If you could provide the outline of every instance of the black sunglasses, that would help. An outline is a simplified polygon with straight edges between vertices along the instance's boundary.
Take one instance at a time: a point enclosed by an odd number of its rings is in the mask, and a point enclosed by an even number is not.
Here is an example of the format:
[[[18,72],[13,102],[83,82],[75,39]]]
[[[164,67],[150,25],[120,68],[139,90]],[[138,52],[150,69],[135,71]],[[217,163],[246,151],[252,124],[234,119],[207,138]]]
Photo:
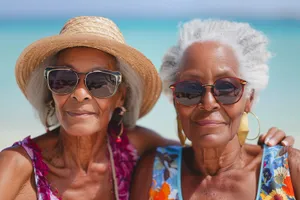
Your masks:
[[[79,74],[85,74],[84,82],[86,87],[93,96],[97,98],[107,98],[113,96],[116,92],[119,86],[122,81],[122,76],[120,72],[116,72],[107,70],[96,70],[89,72],[85,73],[81,73],[77,72],[72,69],[65,67],[49,67],[44,70],[44,74],[46,81],[47,79],[48,88],[54,93],[63,95],[72,93],[78,85],[80,79]]]
[[[173,92],[173,96],[176,101],[181,104],[187,106],[193,106],[199,104],[201,101],[203,96],[205,95],[206,87],[211,87],[213,95],[216,101],[224,105],[228,105],[233,104],[239,101],[242,96],[244,91],[244,87],[247,82],[241,79],[233,77],[227,77],[223,78],[217,79],[213,85],[207,84],[202,84],[201,82],[197,81],[190,80],[178,82],[170,86]]]

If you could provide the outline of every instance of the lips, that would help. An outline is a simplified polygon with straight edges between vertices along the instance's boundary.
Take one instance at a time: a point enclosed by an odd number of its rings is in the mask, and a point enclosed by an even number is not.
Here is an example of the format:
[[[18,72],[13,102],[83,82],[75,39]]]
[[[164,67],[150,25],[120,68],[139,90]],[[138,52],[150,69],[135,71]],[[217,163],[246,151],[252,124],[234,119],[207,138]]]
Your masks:
[[[66,113],[71,116],[74,117],[86,117],[97,114],[95,112],[85,111],[67,111]]]
[[[222,121],[212,120],[200,120],[196,122],[199,126],[217,126],[226,124],[226,123]]]

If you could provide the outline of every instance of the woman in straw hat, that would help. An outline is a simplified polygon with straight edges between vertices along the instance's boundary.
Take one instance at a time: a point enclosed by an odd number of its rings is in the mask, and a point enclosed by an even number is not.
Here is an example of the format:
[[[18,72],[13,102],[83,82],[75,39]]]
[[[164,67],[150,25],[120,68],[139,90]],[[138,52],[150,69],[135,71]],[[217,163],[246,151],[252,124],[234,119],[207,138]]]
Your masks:
[[[136,121],[150,111],[161,94],[161,81],[153,64],[140,52],[126,44],[122,35],[118,28],[111,20],[100,17],[77,17],[68,21],[58,35],[42,39],[33,43],[25,49],[19,58],[16,65],[16,73],[17,83],[26,97],[38,112],[42,122],[47,129],[47,133],[39,137],[32,139],[28,137],[2,152],[0,156],[0,199],[15,199],[19,200],[28,199],[50,200],[57,199],[114,199],[127,200],[132,171],[138,157],[149,149],[174,143],[164,139],[152,131],[144,128],[135,126]],[[291,138],[285,138],[283,131],[278,131],[278,135],[272,139],[276,142],[283,140],[292,145]],[[269,137],[273,136],[275,131],[269,131]]]
[[[267,86],[268,80],[268,67],[267,63],[270,54],[267,49],[268,39],[260,32],[254,29],[247,23],[240,23],[222,20],[193,20],[186,23],[181,27],[178,42],[167,51],[164,57],[161,69],[161,73],[166,93],[172,100],[177,114],[178,132],[183,146],[187,137],[193,145],[183,148],[178,146],[160,147],[143,157],[136,168],[131,195],[131,200],[191,200],[207,199],[212,200],[228,199],[233,200],[278,200],[291,200],[300,199],[300,150],[280,146],[268,147],[254,146],[250,152],[240,140],[238,131],[247,131],[246,123],[248,113],[251,113],[252,107],[261,90]],[[142,183],[144,187],[139,187]]]

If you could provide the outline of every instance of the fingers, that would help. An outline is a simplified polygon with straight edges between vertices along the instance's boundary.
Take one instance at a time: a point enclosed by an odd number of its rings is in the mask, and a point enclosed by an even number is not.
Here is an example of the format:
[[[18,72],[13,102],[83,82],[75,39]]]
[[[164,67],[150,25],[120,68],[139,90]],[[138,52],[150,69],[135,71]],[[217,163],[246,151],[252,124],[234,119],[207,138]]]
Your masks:
[[[293,146],[295,142],[295,138],[291,136],[286,136],[288,137],[284,138],[285,139],[281,141],[281,144],[284,146],[288,146],[292,147]]]
[[[294,142],[294,137],[290,136],[286,137],[286,133],[283,131],[275,127],[271,127],[268,132],[260,137],[258,142],[259,144],[263,144],[263,143],[269,146],[274,146],[278,144],[282,144],[284,146],[291,146],[293,145],[295,141]]]
[[[258,143],[259,144],[265,144],[269,146],[274,146],[276,144],[281,142],[285,137],[285,133],[281,131],[277,137],[277,139],[275,138],[274,140],[273,138],[276,134],[278,131],[279,130],[275,127],[273,127],[269,129],[268,132],[260,136]],[[279,136],[280,139],[279,142],[277,141]],[[275,143],[275,144],[272,143],[276,142]]]

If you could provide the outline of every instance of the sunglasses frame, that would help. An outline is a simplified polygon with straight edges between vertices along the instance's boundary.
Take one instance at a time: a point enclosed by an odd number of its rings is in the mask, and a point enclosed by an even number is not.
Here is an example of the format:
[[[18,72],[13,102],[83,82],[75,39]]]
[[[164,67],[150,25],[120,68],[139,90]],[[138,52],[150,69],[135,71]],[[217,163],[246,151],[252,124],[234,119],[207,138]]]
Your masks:
[[[73,93],[76,88],[78,85],[80,78],[79,79],[79,74],[81,74],[85,75],[84,79],[84,83],[87,90],[92,96],[103,99],[112,97],[117,91],[119,86],[122,81],[122,75],[121,73],[117,71],[103,70],[94,70],[89,72],[83,73],[78,72],[70,68],[62,66],[57,66],[55,67],[49,67],[45,68],[44,72],[44,76],[47,82],[47,85],[50,91],[58,95],[65,95]],[[110,95],[106,97],[98,97],[94,96],[88,88],[86,84],[86,80],[89,74],[95,73],[96,72],[100,72],[102,73],[111,75],[115,77],[116,78],[116,82],[114,92]],[[67,71],[71,71],[76,75],[77,79],[73,89],[71,92],[63,93],[58,93],[52,90],[49,84],[49,75],[52,71],[56,71],[58,70]]]
[[[248,82],[244,80],[237,77],[223,77],[216,80],[215,80],[213,84],[203,84],[198,80],[186,80],[175,82],[175,83],[170,85],[169,88],[172,90],[173,96],[174,101],[181,105],[188,107],[193,107],[199,105],[201,102],[198,103],[193,105],[185,105],[181,103],[176,99],[175,94],[176,85],[183,82],[189,82],[187,81],[193,82],[197,82],[201,84],[201,86],[205,88],[205,91],[208,86],[212,89],[214,88],[217,81],[221,79],[232,78],[238,80],[238,81],[242,86],[242,91],[241,95],[234,103],[228,104],[223,104],[222,102],[218,101],[214,94],[213,90],[213,96],[216,101],[220,104],[225,105],[232,105],[236,103],[242,98],[244,91],[245,86],[247,83]]]

